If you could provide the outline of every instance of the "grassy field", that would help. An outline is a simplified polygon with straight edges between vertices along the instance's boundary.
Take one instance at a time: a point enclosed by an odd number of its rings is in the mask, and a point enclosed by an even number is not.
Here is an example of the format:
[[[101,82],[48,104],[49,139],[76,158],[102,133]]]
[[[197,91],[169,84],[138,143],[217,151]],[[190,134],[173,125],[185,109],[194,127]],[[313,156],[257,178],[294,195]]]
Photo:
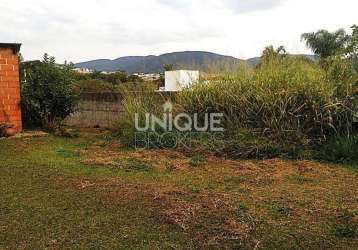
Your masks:
[[[259,161],[234,161],[200,155],[188,156],[172,151],[132,151],[121,148],[119,144],[103,135],[84,135],[79,138],[69,139],[50,136],[40,138],[0,139],[0,249],[41,249],[45,248],[54,249],[70,248],[79,249],[105,249],[109,248],[136,249],[186,249],[191,248],[212,249],[358,249],[358,175],[357,166],[326,165],[307,161],[289,161],[278,159]]]

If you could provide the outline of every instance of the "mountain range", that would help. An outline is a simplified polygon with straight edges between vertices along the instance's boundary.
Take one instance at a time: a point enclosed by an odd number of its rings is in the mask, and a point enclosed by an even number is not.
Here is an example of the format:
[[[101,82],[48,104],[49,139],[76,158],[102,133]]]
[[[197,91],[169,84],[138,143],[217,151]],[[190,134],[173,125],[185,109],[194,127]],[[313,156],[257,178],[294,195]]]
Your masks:
[[[75,68],[86,68],[98,71],[108,71],[108,72],[121,70],[130,73],[159,73],[164,71],[163,66],[165,64],[172,64],[175,69],[191,69],[207,71],[212,67],[222,66],[229,67],[234,67],[241,63],[246,62],[248,66],[253,67],[259,63],[260,59],[259,57],[253,58],[246,60],[242,60],[231,56],[227,56],[203,51],[185,51],[183,52],[177,52],[169,53],[157,56],[152,55],[146,56],[133,56],[121,57],[113,60],[105,59],[94,60],[75,64]]]

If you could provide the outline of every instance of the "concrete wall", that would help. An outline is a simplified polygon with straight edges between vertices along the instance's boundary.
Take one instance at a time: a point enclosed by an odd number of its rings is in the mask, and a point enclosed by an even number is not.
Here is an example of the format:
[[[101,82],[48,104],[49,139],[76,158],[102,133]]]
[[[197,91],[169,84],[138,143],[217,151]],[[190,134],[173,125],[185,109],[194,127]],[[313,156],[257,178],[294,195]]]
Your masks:
[[[11,124],[15,126],[16,130],[20,132],[22,129],[21,111],[20,102],[20,94],[19,71],[19,62],[18,55],[14,53],[11,48],[0,48],[0,123],[7,123]]]
[[[122,112],[122,105],[121,103],[122,99],[120,93],[86,93],[81,95],[78,108],[76,112],[65,120],[65,124],[70,126],[83,127],[90,127],[99,126],[104,128],[108,128],[118,119],[119,119]]]

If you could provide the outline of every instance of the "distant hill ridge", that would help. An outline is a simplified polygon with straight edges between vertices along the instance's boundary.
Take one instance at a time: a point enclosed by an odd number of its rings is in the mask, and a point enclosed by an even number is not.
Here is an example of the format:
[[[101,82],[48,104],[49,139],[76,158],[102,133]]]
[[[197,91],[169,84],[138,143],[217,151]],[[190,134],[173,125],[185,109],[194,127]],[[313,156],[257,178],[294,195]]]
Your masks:
[[[121,57],[113,60],[107,59],[99,59],[75,64],[75,68],[86,68],[98,71],[115,71],[122,70],[131,73],[158,73],[163,72],[163,64],[173,64],[175,68],[181,68],[201,70],[206,70],[216,65],[225,65],[229,67],[232,67],[240,63],[244,62],[253,67],[257,65],[260,60],[259,57],[250,59],[245,61],[231,56],[227,56],[209,52],[201,51],[184,51],[182,52],[178,52],[168,53],[157,56],[152,55],[146,56],[133,56]]]

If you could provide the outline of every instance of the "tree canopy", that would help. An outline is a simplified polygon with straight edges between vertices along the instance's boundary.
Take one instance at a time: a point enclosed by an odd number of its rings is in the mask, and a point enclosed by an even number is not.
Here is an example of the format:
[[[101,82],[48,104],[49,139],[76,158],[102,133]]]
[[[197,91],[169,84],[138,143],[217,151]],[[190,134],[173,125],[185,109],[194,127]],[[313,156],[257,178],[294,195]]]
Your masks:
[[[303,33],[302,38],[306,43],[307,47],[309,47],[314,53],[322,58],[327,58],[338,54],[343,52],[346,46],[348,40],[348,36],[344,29],[340,29],[332,33],[326,30],[320,30],[316,32],[308,33]]]

